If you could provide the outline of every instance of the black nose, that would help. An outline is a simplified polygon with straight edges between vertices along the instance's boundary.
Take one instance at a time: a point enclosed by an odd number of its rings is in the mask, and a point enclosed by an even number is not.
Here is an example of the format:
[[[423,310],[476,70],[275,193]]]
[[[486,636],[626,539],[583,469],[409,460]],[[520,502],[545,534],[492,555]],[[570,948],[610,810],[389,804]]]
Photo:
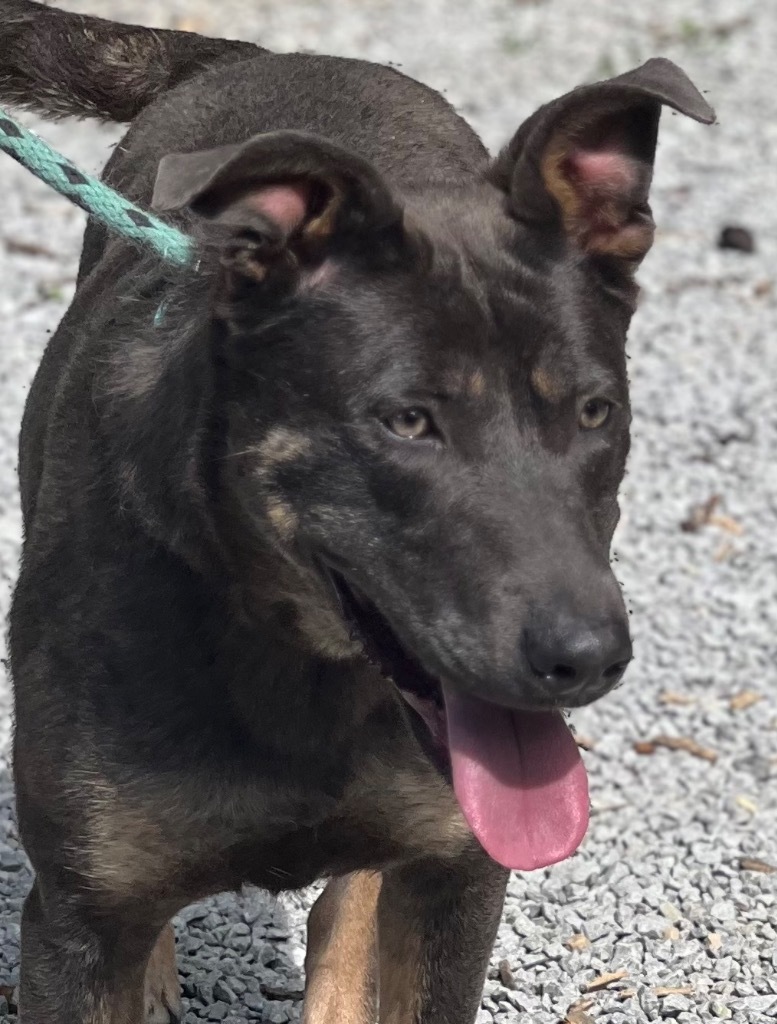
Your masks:
[[[621,678],[633,654],[627,624],[619,620],[593,624],[584,619],[568,615],[564,615],[534,623],[525,636],[526,655],[539,688],[546,699],[577,705],[591,702],[610,690]]]

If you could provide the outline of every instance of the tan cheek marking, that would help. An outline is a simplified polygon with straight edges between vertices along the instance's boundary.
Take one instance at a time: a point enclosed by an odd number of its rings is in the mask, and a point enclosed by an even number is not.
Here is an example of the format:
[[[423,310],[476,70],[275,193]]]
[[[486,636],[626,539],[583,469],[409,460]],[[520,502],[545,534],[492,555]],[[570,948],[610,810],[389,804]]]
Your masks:
[[[472,373],[469,380],[468,387],[469,393],[476,398],[480,398],[485,393],[486,385],[485,377],[482,370],[478,369]]]
[[[276,495],[269,495],[266,500],[267,514],[273,526],[281,539],[288,542],[293,538],[299,524],[297,516],[285,501]]]
[[[312,439],[306,435],[289,429],[285,427],[278,427],[271,431],[258,446],[258,452],[262,466],[266,470],[278,465],[286,463],[309,454],[312,449]]]
[[[563,389],[558,379],[546,370],[540,367],[536,367],[532,372],[531,377],[531,384],[535,391],[539,396],[547,401],[554,403],[560,402],[563,397]]]
[[[358,641],[350,640],[344,621],[330,608],[322,605],[318,596],[302,600],[295,595],[289,595],[289,599],[296,605],[299,629],[310,647],[318,654],[334,660],[342,660],[355,657],[360,653],[361,647]]]
[[[291,462],[308,454],[312,449],[312,441],[308,436],[284,427],[278,427],[271,431],[255,449],[259,462],[258,474],[262,477],[269,476],[274,468]],[[277,493],[269,493],[264,501],[268,517],[280,539],[286,542],[291,541],[299,525],[298,517],[288,503]]]

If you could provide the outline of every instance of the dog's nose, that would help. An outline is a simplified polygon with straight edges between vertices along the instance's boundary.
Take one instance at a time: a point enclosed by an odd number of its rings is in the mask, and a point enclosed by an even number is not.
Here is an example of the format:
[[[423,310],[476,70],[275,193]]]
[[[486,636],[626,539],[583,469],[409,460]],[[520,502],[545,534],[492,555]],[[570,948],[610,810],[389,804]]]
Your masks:
[[[580,705],[593,701],[614,687],[621,678],[633,654],[627,624],[617,620],[602,624],[592,624],[582,619],[565,616],[533,624],[525,637],[526,656],[544,698],[571,705]]]

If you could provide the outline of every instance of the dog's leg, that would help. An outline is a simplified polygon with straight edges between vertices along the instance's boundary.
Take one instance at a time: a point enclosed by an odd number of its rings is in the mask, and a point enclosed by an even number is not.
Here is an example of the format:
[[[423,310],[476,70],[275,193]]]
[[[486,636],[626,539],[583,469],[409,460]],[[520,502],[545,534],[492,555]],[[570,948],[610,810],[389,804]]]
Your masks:
[[[485,975],[501,915],[508,872],[491,861],[483,852],[471,850],[456,861],[431,861],[402,867],[385,873],[379,903],[380,1024],[472,1024],[479,1007]]]
[[[175,939],[173,928],[168,924],[161,932],[149,960],[145,977],[145,994],[146,1024],[175,1024],[183,1018],[176,958]]]
[[[303,1024],[374,1024],[377,1014],[377,968],[376,927],[377,907],[381,884],[381,875],[370,872],[359,872],[331,880],[311,910],[308,922],[308,943],[305,962],[307,978]]]
[[[37,880],[25,904],[22,925],[22,965],[20,995],[21,1020],[26,1024],[145,1024],[144,976],[159,929],[96,915],[74,900],[73,894],[66,894]]]

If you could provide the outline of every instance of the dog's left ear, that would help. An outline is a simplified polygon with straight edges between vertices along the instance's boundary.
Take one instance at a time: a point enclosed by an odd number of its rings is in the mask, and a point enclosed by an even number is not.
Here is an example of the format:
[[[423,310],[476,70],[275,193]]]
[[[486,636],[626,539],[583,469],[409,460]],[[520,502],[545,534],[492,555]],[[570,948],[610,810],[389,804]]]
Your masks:
[[[377,170],[367,161],[326,140],[302,132],[280,131],[256,136],[246,142],[188,154],[172,154],[161,159],[151,205],[161,212],[187,209],[211,223],[225,265],[243,277],[262,282],[273,265],[296,268],[319,261],[331,247],[402,224],[402,212]]]
[[[682,70],[665,58],[654,58],[637,69],[606,81],[581,87],[539,109],[523,125],[492,166],[489,178],[508,194],[511,210],[518,220],[545,230],[559,230],[585,254],[618,258],[633,267],[645,256],[653,241],[654,226],[648,202],[662,104],[709,125],[716,114]]]

